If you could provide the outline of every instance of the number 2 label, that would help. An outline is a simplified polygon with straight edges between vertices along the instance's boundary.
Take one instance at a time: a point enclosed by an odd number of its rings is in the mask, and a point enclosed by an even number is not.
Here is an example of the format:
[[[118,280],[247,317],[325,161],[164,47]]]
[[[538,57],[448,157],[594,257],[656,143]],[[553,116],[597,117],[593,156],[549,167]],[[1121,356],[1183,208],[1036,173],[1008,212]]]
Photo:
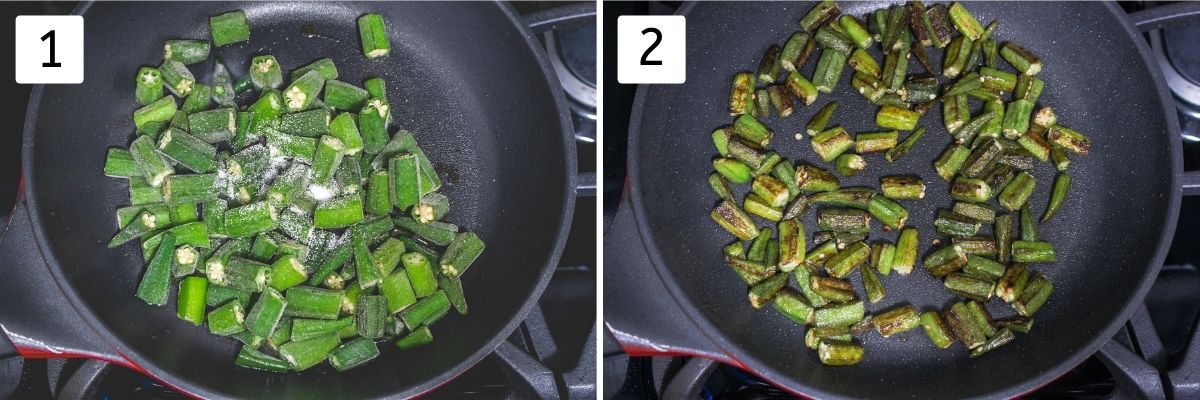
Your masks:
[[[685,82],[686,62],[686,22],[683,16],[630,16],[618,16],[617,26],[618,56],[617,64],[618,82],[626,84],[679,84]]]

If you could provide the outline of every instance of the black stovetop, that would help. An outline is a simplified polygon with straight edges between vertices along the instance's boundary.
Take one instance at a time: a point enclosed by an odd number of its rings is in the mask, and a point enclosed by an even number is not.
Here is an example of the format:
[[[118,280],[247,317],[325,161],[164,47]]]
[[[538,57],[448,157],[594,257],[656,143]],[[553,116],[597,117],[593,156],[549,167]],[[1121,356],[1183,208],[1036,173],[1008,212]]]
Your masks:
[[[1025,397],[1030,398],[1159,398],[1200,398],[1200,328],[1200,247],[1193,245],[1200,242],[1200,198],[1184,197],[1174,241],[1160,274],[1145,300],[1145,307],[1138,311],[1110,343],[1123,349],[1110,351],[1110,356],[1094,355],[1058,379]],[[794,398],[787,393],[737,368],[694,357],[627,357],[615,342],[607,334],[603,346],[606,398],[631,399],[657,398],[685,393],[707,399],[757,399]],[[617,84],[614,70],[605,70],[605,164],[604,223],[606,228],[613,223],[624,190],[628,116],[636,86]],[[1178,66],[1180,73],[1200,85],[1200,35],[1200,23],[1164,28],[1161,38],[1171,66]],[[1200,101],[1193,104],[1177,97],[1180,104],[1181,139],[1184,143],[1185,170],[1200,169],[1200,110]],[[672,14],[679,2],[623,3],[605,4],[605,42],[615,41],[616,16],[632,14]],[[1128,12],[1156,5],[1139,2],[1121,3]],[[606,49],[605,59],[615,59],[614,49]]]
[[[493,354],[447,384],[428,394],[426,398],[573,398],[594,398],[597,392],[595,363],[596,345],[595,329],[596,267],[595,261],[596,223],[593,211],[598,206],[595,196],[579,196],[563,257],[537,306],[503,346],[522,354],[502,358]],[[89,360],[5,359],[5,346],[0,345],[0,398],[41,399],[164,399],[187,398],[134,371]],[[580,81],[594,84],[595,23],[565,28],[541,37],[552,44],[566,70]],[[22,129],[25,122],[20,118],[0,118],[0,229],[6,223],[17,194]],[[581,173],[595,173],[595,101],[593,97],[590,105],[572,100],[579,158],[578,169]],[[13,32],[14,16],[26,14],[67,14],[75,7],[74,3],[30,3],[5,3],[0,14],[0,32]],[[22,110],[9,115],[23,115],[31,88],[2,77],[13,77],[13,64],[0,62],[0,106],[7,110]],[[513,5],[522,14],[562,5],[554,2],[520,2]],[[0,54],[13,54],[12,47],[6,47]],[[11,46],[11,42],[0,40],[0,45]]]

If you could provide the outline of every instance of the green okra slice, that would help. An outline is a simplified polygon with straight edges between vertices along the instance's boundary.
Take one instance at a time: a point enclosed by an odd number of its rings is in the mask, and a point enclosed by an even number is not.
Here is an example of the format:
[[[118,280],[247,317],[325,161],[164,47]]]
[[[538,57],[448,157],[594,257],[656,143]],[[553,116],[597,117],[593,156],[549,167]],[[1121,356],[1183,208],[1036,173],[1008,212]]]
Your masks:
[[[837,87],[843,69],[849,56],[849,50],[845,51],[841,51],[834,49],[826,49],[821,52],[811,83],[814,88],[819,92],[824,93],[832,93],[833,89]],[[816,94],[812,93],[812,97],[814,101]],[[812,103],[806,100],[806,104]]]
[[[900,204],[878,193],[871,197],[868,203],[868,210],[872,216],[880,220],[888,229],[899,229],[904,227],[907,221],[908,215],[908,211]]]
[[[870,247],[861,242],[855,242],[825,261],[824,267],[831,276],[837,278],[844,278],[848,276],[860,265],[865,263],[870,258]]]
[[[117,223],[119,228],[123,228],[133,221],[144,211],[148,212],[155,217],[155,226],[169,226],[171,222],[171,207],[164,204],[147,204],[143,205],[134,205],[117,209]]]
[[[294,286],[284,292],[287,305],[283,315],[301,318],[332,320],[337,318],[341,310],[342,302],[345,292],[341,290],[324,289],[310,286]]]
[[[813,322],[815,308],[800,294],[789,288],[783,287],[773,298],[772,305],[777,311],[798,324],[802,325],[806,325]]]
[[[160,203],[164,201],[162,195],[160,188],[152,186],[142,178],[131,178],[129,186],[130,201],[132,206]]]
[[[251,260],[238,257],[230,257],[227,262],[218,257],[208,259],[206,263],[206,274],[211,284],[229,287],[236,290],[250,292],[259,292],[265,289],[271,282],[271,266]]]
[[[855,144],[848,132],[842,126],[835,126],[811,137],[811,142],[813,149],[823,161],[830,162],[834,160],[843,153],[853,148]]]
[[[211,172],[216,169],[216,148],[202,140],[180,129],[169,128],[159,136],[158,147],[161,154],[194,172],[201,173]]]
[[[1064,126],[1050,123],[1046,134],[1046,138],[1050,143],[1079,155],[1087,155],[1092,144],[1092,140],[1079,132]]]
[[[395,344],[401,349],[406,349],[432,343],[433,337],[431,332],[428,326],[423,326],[414,330],[404,337],[398,340]]]
[[[374,339],[383,338],[386,319],[389,314],[386,300],[383,296],[375,295],[363,295],[358,298],[355,310],[357,333],[364,338]]]
[[[355,112],[359,111],[366,103],[371,95],[364,89],[351,84],[335,80],[328,80],[325,85],[323,100],[325,104],[339,110]]]
[[[201,254],[194,246],[184,244],[175,249],[172,270],[173,277],[185,277],[195,272],[197,266],[200,262]],[[200,312],[202,317],[203,310]],[[204,297],[201,297],[203,303]]]
[[[186,65],[177,61],[169,60],[165,60],[158,68],[161,74],[164,84],[171,93],[179,97],[185,97],[192,91],[196,82],[194,77]]]
[[[171,265],[174,256],[175,238],[174,234],[166,233],[158,249],[150,261],[137,288],[137,297],[151,305],[165,305],[169,295],[172,276]]]
[[[261,55],[254,57],[251,61],[251,65],[249,73],[251,77],[251,81],[255,87],[261,90],[266,88],[273,89],[279,89],[283,84],[283,78],[281,69],[279,64],[273,55]]]
[[[439,262],[441,269],[441,273],[448,276],[461,276],[474,262],[482,252],[485,246],[476,234],[468,231],[457,234],[452,242],[448,245]]]
[[[149,184],[156,188],[162,185],[166,179],[174,173],[174,169],[166,159],[157,151],[152,138],[145,136],[140,136],[130,144],[130,152],[135,165]]]
[[[403,255],[406,249],[403,242],[395,238],[388,237],[378,246],[374,250],[371,257],[373,262],[380,271],[383,276],[389,275],[400,263]]]
[[[237,113],[235,109],[231,107],[224,107],[211,110],[196,112],[188,115],[188,119],[189,133],[198,138],[208,143],[213,144],[233,139],[238,130],[237,119]]]
[[[915,309],[910,305],[905,304],[877,314],[873,315],[872,322],[876,330],[884,337],[888,337],[908,331],[917,328],[920,324],[920,318]]]
[[[278,227],[278,213],[275,207],[265,200],[229,209],[225,214],[225,231],[228,236],[234,238],[251,236],[259,233],[273,230]]]
[[[175,303],[176,304],[175,313],[182,320],[198,325],[204,323],[204,299],[209,287],[209,281],[202,276],[189,276],[179,282],[179,296]]]
[[[387,98],[386,91],[386,83],[382,78],[376,77],[372,77],[363,81],[363,87],[372,98],[385,99]]]
[[[869,302],[874,303],[881,301],[886,296],[887,292],[875,270],[870,268],[861,270],[863,284],[866,295]]]
[[[813,275],[809,277],[809,284],[814,292],[830,302],[835,303],[847,302],[853,300],[855,296],[853,289],[849,281],[833,278]],[[823,326],[820,320],[820,314],[818,314],[818,326]]]
[[[134,239],[143,237],[149,234],[159,227],[166,224],[159,222],[158,217],[146,210],[142,210],[113,237],[108,244],[108,248],[114,248],[119,246]]]
[[[923,261],[924,266],[934,277],[944,277],[965,267],[968,261],[967,255],[960,246],[954,244],[950,244],[928,254]]]
[[[279,291],[284,291],[301,284],[307,280],[308,276],[307,269],[297,256],[291,255],[281,257],[272,264],[272,276],[271,287]]]
[[[222,336],[227,336],[244,331],[245,315],[241,300],[235,299],[231,299],[208,313],[207,318],[210,333]],[[210,289],[214,289],[219,286],[211,286]],[[245,301],[249,300],[248,294]]]
[[[956,340],[947,324],[941,315],[934,311],[928,311],[921,314],[919,318],[921,326],[929,339],[936,347],[944,349],[949,347]]]
[[[337,333],[344,329],[348,329],[355,330],[356,318],[352,315],[346,317],[334,320],[328,320],[297,318],[293,320],[292,330],[290,339],[293,341],[309,339]]]
[[[398,228],[411,233],[438,246],[445,246],[449,245],[457,238],[458,228],[456,225],[439,221],[426,224],[423,224],[407,216],[397,216],[392,219]]]
[[[390,44],[382,16],[378,14],[366,14],[358,18],[357,22],[362,46],[363,54],[368,58],[375,58],[386,56],[390,51]]]
[[[328,356],[340,343],[340,339],[336,333],[319,336],[304,340],[294,340],[280,346],[279,352],[281,357],[286,360],[293,370],[297,371],[301,371],[311,367],[325,360]]]
[[[443,291],[438,291],[432,295],[420,300],[416,303],[400,313],[401,319],[407,328],[411,330],[415,329],[420,326],[429,325],[439,319],[447,313],[451,306],[448,298]]]
[[[818,308],[814,314],[814,324],[816,327],[837,326],[846,326],[858,322],[864,318],[865,312],[862,301],[856,300],[841,303],[831,304]]]
[[[901,232],[898,238],[891,268],[901,275],[908,275],[913,269],[917,262],[919,243],[919,232],[914,228],[905,228]]]
[[[945,275],[944,286],[951,292],[967,298],[983,302],[991,298],[994,285],[993,281],[979,278],[963,273],[954,272]]]
[[[293,112],[305,110],[317,99],[323,88],[325,80],[318,71],[309,71],[297,79],[292,81],[283,91],[281,95],[283,103],[288,111]]]
[[[365,216],[362,203],[361,197],[357,195],[351,195],[349,196],[342,196],[325,202],[318,205],[313,214],[313,222],[315,228],[322,229],[331,229],[347,227],[364,220]]]
[[[335,64],[330,58],[323,58],[295,70],[290,73],[289,80],[296,80],[305,74],[310,71],[317,71],[324,80],[334,80],[338,78],[339,73]]]
[[[282,294],[272,288],[267,287],[263,292],[255,303],[246,314],[246,329],[258,337],[266,338],[271,336],[278,325],[288,305],[287,301]]]
[[[373,154],[380,153],[388,144],[387,122],[390,110],[390,106],[385,101],[378,99],[370,99],[359,113],[358,119],[360,132],[363,143],[363,151],[369,154]],[[416,147],[414,141],[411,147]],[[397,132],[397,137],[401,134]]]
[[[244,11],[240,10],[210,17],[209,21],[212,40],[214,45],[219,46],[250,40],[250,33],[246,15]]]
[[[801,27],[806,31],[813,32],[818,28],[827,22],[832,20],[839,15],[841,11],[836,3],[832,1],[823,1],[816,3],[813,7],[800,21]]]
[[[876,124],[882,127],[892,129],[910,131],[916,128],[916,124],[921,115],[918,112],[885,104],[878,112],[875,120]]]
[[[365,337],[360,337],[340,345],[331,352],[328,358],[330,364],[336,371],[345,371],[365,364],[376,358],[380,353],[378,347],[374,341]]]
[[[382,280],[379,284],[379,293],[387,300],[388,310],[388,314],[393,314],[402,310],[411,305],[416,303],[417,299],[412,287],[411,282],[406,271],[402,269],[394,271]]]
[[[738,72],[734,77],[731,89],[730,110],[730,114],[736,116],[753,112],[754,106],[754,83],[756,79],[753,72]]]
[[[120,148],[109,148],[106,154],[104,169],[104,174],[109,177],[120,178],[132,178],[141,176],[141,172],[134,160],[129,150]]]
[[[391,201],[393,205],[401,210],[405,211],[414,206],[419,202],[421,194],[420,164],[414,154],[401,154],[392,158],[389,164],[390,187]]]
[[[381,281],[384,274],[376,263],[371,254],[368,247],[368,241],[361,229],[353,229],[351,238],[352,242],[354,258],[355,270],[358,277],[358,285],[364,289],[377,285]]]
[[[350,113],[342,113],[331,120],[328,124],[329,134],[342,142],[344,151],[347,156],[353,156],[359,153],[363,148],[363,141],[358,128],[355,115]]]
[[[423,298],[433,294],[438,288],[438,284],[436,274],[429,259],[420,253],[415,252],[411,252],[403,255],[401,259],[407,272],[415,295],[419,298]]]
[[[161,73],[157,68],[149,67],[141,67],[138,72],[135,81],[135,98],[140,105],[145,106],[150,104],[162,98],[164,94],[163,89],[163,81]]]
[[[283,114],[279,118],[279,130],[292,135],[318,138],[322,136],[331,134],[332,128],[331,115],[329,111],[322,108],[312,110]]]
[[[163,201],[169,205],[192,204],[201,203],[217,199],[220,192],[217,183],[218,178],[217,174],[174,175],[167,177],[162,184],[162,193]]]
[[[1026,204],[1036,185],[1036,179],[1027,172],[1021,171],[1014,178],[1000,193],[998,199],[1000,204],[1010,211],[1018,210]]]

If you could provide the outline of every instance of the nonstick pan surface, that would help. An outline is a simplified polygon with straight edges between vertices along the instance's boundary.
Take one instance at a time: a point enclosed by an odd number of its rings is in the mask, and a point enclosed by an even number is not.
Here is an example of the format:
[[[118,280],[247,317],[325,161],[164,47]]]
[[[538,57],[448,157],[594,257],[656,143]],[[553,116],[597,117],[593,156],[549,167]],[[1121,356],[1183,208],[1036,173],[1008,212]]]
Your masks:
[[[28,114],[24,156],[24,177],[35,233],[51,270],[74,308],[123,358],[172,385],[200,397],[356,398],[413,395],[428,391],[479,361],[496,347],[523,318],[545,286],[562,247],[573,206],[575,157],[566,104],[536,40],[511,8],[501,3],[99,3],[80,7],[85,20],[87,74],[83,85],[49,85],[35,89]],[[325,365],[299,373],[273,374],[234,367],[233,360],[239,345],[234,339],[216,337],[175,317],[172,300],[167,307],[151,307],[133,296],[144,266],[135,243],[111,251],[104,246],[114,231],[113,210],[128,203],[125,183],[102,176],[105,148],[127,145],[132,137],[133,77],[140,65],[158,65],[166,38],[208,38],[207,16],[244,8],[251,24],[251,42],[213,48],[237,75],[245,72],[251,56],[270,53],[289,71],[325,56],[334,59],[342,81],[357,83],[373,75],[386,79],[395,126],[413,131],[445,182],[443,191],[454,203],[447,219],[479,234],[489,247],[463,280],[471,307],[469,316],[449,315],[434,327],[434,344],[401,352],[386,342],[379,344],[384,354],[369,365],[340,374]],[[382,14],[388,26],[393,52],[384,58],[369,61],[362,56],[354,19],[368,11]],[[200,82],[207,82],[211,63],[191,66]]]
[[[968,8],[982,21],[1000,20],[995,39],[1019,43],[1042,57],[1046,66],[1039,75],[1047,84],[1038,105],[1052,105],[1062,123],[1087,133],[1096,142],[1089,157],[1075,157],[1069,169],[1073,179],[1070,197],[1056,218],[1039,227],[1040,238],[1054,243],[1059,261],[1032,267],[1050,278],[1056,288],[1048,304],[1038,312],[1033,332],[986,356],[971,361],[959,345],[950,350],[936,350],[919,329],[886,340],[873,333],[855,337],[866,346],[865,360],[853,367],[826,367],[803,345],[803,329],[772,310],[755,310],[748,305],[745,284],[724,265],[720,249],[732,239],[707,216],[717,200],[705,181],[715,154],[708,133],[732,121],[727,112],[730,83],[735,72],[755,69],[769,44],[785,42],[812,3],[700,3],[685,5],[679,13],[687,17],[687,82],[681,85],[642,86],[634,103],[629,149],[631,199],[639,233],[670,296],[701,330],[731,361],[799,393],[815,397],[890,398],[1008,397],[1024,393],[1065,372],[1108,340],[1148,289],[1170,241],[1181,193],[1177,181],[1181,166],[1175,116],[1157,66],[1151,62],[1144,41],[1116,5],[1095,3],[968,3]],[[880,175],[915,174],[925,179],[928,194],[922,202],[903,202],[910,212],[909,224],[921,229],[921,256],[927,254],[936,235],[931,222],[937,210],[951,207],[947,184],[934,173],[931,162],[950,142],[938,106],[920,121],[929,130],[911,153],[891,165],[879,155],[867,156],[868,168],[858,176],[842,179],[843,186],[877,186]],[[873,121],[876,108],[849,87],[851,69],[847,67],[834,94],[821,94],[814,105],[798,109],[789,119],[769,118],[764,122],[776,132],[772,145],[786,158],[833,168],[816,158],[807,142],[791,138],[829,100],[841,103],[832,120],[854,133],[878,130]],[[888,295],[881,303],[867,305],[870,313],[909,303],[921,310],[942,309],[955,299],[920,266],[910,275],[884,277]],[[1039,189],[1030,201],[1038,215],[1046,204],[1054,169],[1044,164],[1035,171]],[[840,2],[843,12],[860,16],[888,4],[876,2]],[[869,240],[896,240],[897,232],[880,233],[878,222]],[[1011,310],[995,301],[990,308],[996,316],[1013,315]],[[816,230],[814,211],[804,218],[810,234]],[[915,60],[910,60],[909,73],[923,70]],[[930,54],[939,67],[942,51],[936,50]],[[810,77],[817,55],[802,72]],[[982,105],[973,100],[972,114],[977,115]],[[856,273],[853,284],[862,287]]]

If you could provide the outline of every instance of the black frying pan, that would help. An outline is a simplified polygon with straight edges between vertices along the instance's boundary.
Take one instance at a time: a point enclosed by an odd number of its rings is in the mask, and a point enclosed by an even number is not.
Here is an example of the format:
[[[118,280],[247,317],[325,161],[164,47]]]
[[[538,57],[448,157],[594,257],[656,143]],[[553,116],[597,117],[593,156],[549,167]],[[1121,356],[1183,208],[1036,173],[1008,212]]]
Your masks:
[[[799,394],[821,398],[924,398],[1009,397],[1030,391],[1079,363],[1113,335],[1144,295],[1157,272],[1174,230],[1182,186],[1198,180],[1182,173],[1177,123],[1170,95],[1142,37],[1120,8],[1111,3],[968,3],[970,9],[981,21],[1000,20],[996,38],[1022,44],[1045,59],[1045,92],[1038,103],[1053,106],[1063,123],[1087,133],[1096,141],[1090,157],[1076,157],[1069,169],[1074,178],[1069,199],[1054,220],[1040,227],[1039,236],[1054,243],[1059,261],[1033,267],[1051,278],[1056,288],[1048,304],[1038,312],[1033,332],[992,353],[971,361],[959,345],[950,350],[934,349],[919,329],[887,340],[875,334],[857,335],[868,351],[862,363],[852,367],[824,367],[803,344],[803,329],[772,310],[755,310],[749,306],[744,283],[723,264],[720,249],[732,238],[707,217],[716,200],[705,181],[714,152],[708,132],[731,121],[727,113],[730,82],[734,72],[754,69],[769,44],[785,42],[812,4],[720,3],[703,2],[683,6],[679,12],[687,18],[687,83],[639,87],[630,124],[629,179],[633,226],[644,245],[653,271],[628,272],[629,276],[658,274],[667,295],[654,291],[624,295],[650,297],[646,302],[676,303],[658,308],[676,313],[609,316],[609,326],[628,351],[635,354],[676,353],[698,354],[738,365]],[[951,206],[946,183],[935,174],[930,163],[950,141],[938,106],[921,121],[929,130],[914,150],[894,165],[873,154],[864,173],[841,181],[847,186],[876,186],[880,175],[918,173],[927,182],[929,196],[922,202],[905,202],[911,216],[908,223],[921,229],[921,253],[927,253],[936,234],[931,225],[937,209]],[[841,104],[833,120],[854,132],[873,131],[875,109],[849,87],[849,67],[836,91],[785,119],[771,117],[765,122],[776,131],[775,148],[788,159],[820,163],[808,144],[791,139],[819,107],[834,99]],[[943,309],[953,298],[937,280],[919,268],[908,277],[890,276],[883,279],[889,293],[881,303],[868,305],[869,313],[908,302],[921,309]],[[1038,213],[1046,203],[1054,171],[1046,165],[1036,171],[1039,189],[1031,201]],[[843,12],[861,16],[886,4],[841,2]],[[895,241],[896,232],[880,233],[876,230],[871,239]],[[1012,315],[1005,305],[991,304],[994,315]],[[814,231],[815,212],[803,220]],[[815,55],[803,72],[811,77]],[[922,70],[914,59],[908,71]],[[932,54],[940,67],[941,50]]]
[[[556,78],[527,22],[539,29],[595,14],[590,4],[538,15],[524,21],[503,3],[196,3],[86,3],[76,10],[86,19],[86,76],[83,85],[51,85],[34,88],[27,112],[23,154],[24,210],[18,210],[0,253],[6,267],[28,272],[28,284],[6,308],[32,303],[34,307],[3,312],[5,330],[26,356],[86,356],[127,364],[196,397],[348,398],[410,396],[429,391],[475,364],[497,347],[524,318],[548,282],[564,242],[574,204],[576,158],[567,109]],[[234,367],[237,341],[216,337],[175,317],[173,307],[151,307],[132,296],[144,265],[134,243],[111,251],[104,245],[115,230],[112,211],[128,202],[125,183],[102,176],[105,148],[126,145],[131,140],[132,78],[140,64],[158,64],[166,38],[208,38],[207,16],[244,8],[251,24],[251,42],[216,48],[214,52],[243,73],[251,56],[270,52],[289,70],[323,57],[333,57],[344,81],[356,83],[371,75],[385,78],[396,126],[414,131],[445,182],[443,192],[452,199],[453,209],[447,218],[480,235],[489,247],[463,281],[472,308],[469,316],[450,315],[435,327],[435,344],[403,352],[382,342],[383,356],[368,365],[342,374],[323,366],[299,373],[273,374]],[[367,61],[361,53],[354,19],[370,11],[385,16],[393,49],[389,57]],[[44,282],[41,257],[63,296]],[[208,77],[210,65],[192,66],[201,80]],[[306,24],[318,34],[310,38],[300,33]]]

